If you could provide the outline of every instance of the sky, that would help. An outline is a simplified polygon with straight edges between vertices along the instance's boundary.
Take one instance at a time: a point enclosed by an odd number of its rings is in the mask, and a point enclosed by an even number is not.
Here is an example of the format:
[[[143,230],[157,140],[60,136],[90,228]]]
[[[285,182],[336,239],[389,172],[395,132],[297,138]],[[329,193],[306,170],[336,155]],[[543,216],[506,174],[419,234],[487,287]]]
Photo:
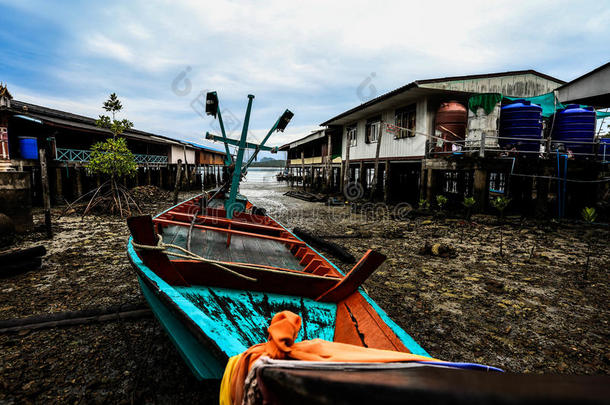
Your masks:
[[[131,120],[137,129],[203,144],[205,131],[219,133],[217,122],[202,112],[205,91],[217,90],[228,136],[239,137],[249,93],[255,95],[250,123],[249,141],[258,143],[287,107],[296,114],[284,133],[274,133],[267,144],[278,146],[307,135],[328,119],[374,97],[418,79],[525,69],[532,69],[568,81],[610,61],[610,1],[422,1],[264,1],[168,1],[148,0],[89,2],[10,1],[0,0],[0,81],[5,82],[15,99],[93,117],[103,113],[101,106],[110,93],[115,91],[124,104],[123,117]]]

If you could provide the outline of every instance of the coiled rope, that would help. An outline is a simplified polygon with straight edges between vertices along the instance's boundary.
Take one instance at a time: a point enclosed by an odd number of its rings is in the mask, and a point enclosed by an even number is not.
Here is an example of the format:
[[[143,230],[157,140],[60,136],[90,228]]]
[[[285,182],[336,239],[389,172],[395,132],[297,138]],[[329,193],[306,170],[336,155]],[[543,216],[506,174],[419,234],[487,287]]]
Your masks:
[[[131,242],[135,250],[145,250],[158,251],[167,255],[192,260],[194,260],[210,264],[222,270],[249,281],[253,282],[257,282],[257,279],[245,275],[228,268],[221,264],[222,262],[205,258],[198,255],[180,246],[173,244],[167,244],[162,241],[162,235],[157,234],[157,245],[148,245],[136,243],[132,238]],[[236,267],[260,270],[257,267],[237,264],[234,264],[235,268]],[[171,252],[167,249],[176,249],[184,253]]]

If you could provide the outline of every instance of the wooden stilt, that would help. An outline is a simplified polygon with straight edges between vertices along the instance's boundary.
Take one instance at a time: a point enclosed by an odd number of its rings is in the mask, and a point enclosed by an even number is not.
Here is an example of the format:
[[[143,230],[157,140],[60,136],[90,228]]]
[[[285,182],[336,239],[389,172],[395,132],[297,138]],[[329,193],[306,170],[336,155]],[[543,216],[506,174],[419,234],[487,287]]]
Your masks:
[[[384,202],[387,203],[389,202],[391,198],[390,191],[390,170],[391,165],[388,159],[385,164],[385,170],[384,191]]]
[[[55,186],[56,197],[55,199],[58,204],[63,198],[63,178],[62,169],[61,167],[57,167],[55,168],[56,176],[55,175],[56,188]]]
[[[40,166],[41,168],[42,190],[43,204],[44,208],[46,233],[48,238],[52,238],[53,235],[52,230],[51,218],[50,205],[50,195],[48,173],[48,169],[46,159],[46,152],[44,148],[39,149]]]
[[[82,176],[82,172],[80,167],[75,167],[76,177],[75,175],[76,187],[76,197],[78,197],[82,196],[83,192]]]
[[[180,186],[180,182],[182,166],[182,161],[183,160],[179,159],[178,160],[176,168],[176,177],[173,194],[173,203],[175,206],[178,202],[178,194]]]

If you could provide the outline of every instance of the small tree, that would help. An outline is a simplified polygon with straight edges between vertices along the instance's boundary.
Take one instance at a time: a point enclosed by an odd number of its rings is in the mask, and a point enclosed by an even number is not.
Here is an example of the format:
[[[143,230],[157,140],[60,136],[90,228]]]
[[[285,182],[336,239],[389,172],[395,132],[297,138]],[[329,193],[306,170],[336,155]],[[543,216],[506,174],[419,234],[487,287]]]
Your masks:
[[[466,209],[466,220],[470,221],[470,220],[472,213],[473,207],[475,206],[476,202],[476,201],[474,197],[464,197],[464,201],[462,203],[463,205]]]
[[[418,208],[421,210],[428,210],[430,207],[430,205],[427,199],[423,199],[423,198],[419,200],[418,204]]]
[[[504,212],[507,207],[511,201],[511,199],[510,198],[502,197],[499,196],[497,197],[491,201],[492,206],[497,210],[498,210],[498,217],[501,222],[503,222],[504,218]]]
[[[440,211],[443,211],[446,204],[447,204],[448,200],[444,195],[437,195],[436,198],[437,205]]]
[[[587,257],[583,278],[587,279],[588,272],[590,265],[590,260],[593,244],[594,239],[594,235],[592,229],[590,229],[586,232],[587,248]],[[591,207],[586,207],[581,211],[581,215],[584,220],[590,228],[597,218],[597,214],[595,208]]]
[[[502,197],[499,196],[491,201],[492,206],[498,210],[498,221],[500,224],[499,228],[500,236],[499,250],[500,256],[503,256],[503,232],[502,225],[504,221],[504,212],[511,200],[510,198]]]
[[[115,115],[122,110],[122,105],[116,94],[112,93],[107,101],[103,102],[103,109],[111,113],[112,118],[106,115],[100,115],[96,123],[98,127],[106,129],[112,133],[112,137],[97,143],[92,146],[89,160],[87,167],[91,173],[108,178],[102,185],[79,198],[75,203],[87,196],[93,195],[84,211],[83,216],[90,212],[95,207],[100,206],[105,208],[111,213],[119,213],[121,217],[125,214],[130,215],[132,205],[141,213],[137,204],[126,188],[118,183],[117,179],[127,176],[131,177],[137,173],[137,164],[134,156],[129,149],[125,138],[118,137],[125,131],[133,127],[133,123],[127,119],[117,120]]]

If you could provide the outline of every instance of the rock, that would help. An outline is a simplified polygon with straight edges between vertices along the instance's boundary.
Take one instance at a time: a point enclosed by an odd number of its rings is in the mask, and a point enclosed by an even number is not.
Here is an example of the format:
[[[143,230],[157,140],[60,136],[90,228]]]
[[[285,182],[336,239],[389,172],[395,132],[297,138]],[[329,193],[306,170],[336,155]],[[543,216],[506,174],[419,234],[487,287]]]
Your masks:
[[[489,279],[485,281],[485,289],[490,292],[498,294],[503,292],[504,290],[504,283],[494,280]]]

